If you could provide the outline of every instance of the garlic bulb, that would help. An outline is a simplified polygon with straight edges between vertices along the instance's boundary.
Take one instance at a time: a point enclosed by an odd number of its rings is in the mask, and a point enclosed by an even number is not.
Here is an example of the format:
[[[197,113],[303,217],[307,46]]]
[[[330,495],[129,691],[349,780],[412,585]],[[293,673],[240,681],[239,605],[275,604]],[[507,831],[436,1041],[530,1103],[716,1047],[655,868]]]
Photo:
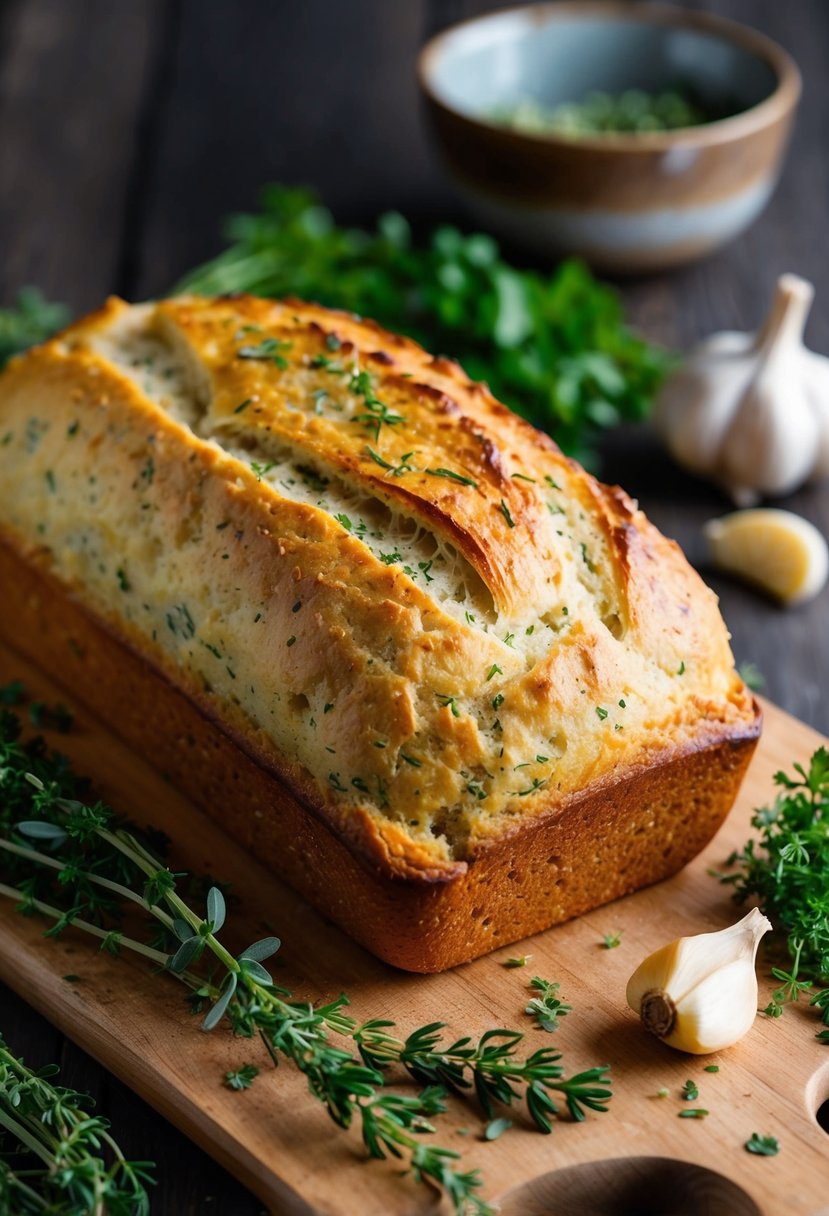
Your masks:
[[[627,1002],[640,1015],[646,1028],[674,1048],[694,1054],[707,1054],[733,1045],[748,1032],[756,1015],[758,996],[755,961],[760,938],[773,927],[759,909],[755,908],[738,923],[721,931],[680,938],[654,952],[635,971],[627,985]]]
[[[811,283],[789,273],[780,277],[770,314],[757,334],[727,332],[712,336],[697,347],[682,366],[665,381],[655,406],[654,424],[675,459],[693,471],[719,481],[739,506],[755,505],[763,495],[785,495],[805,482],[829,475],[829,359],[808,350],[802,343],[803,330],[814,293]]]

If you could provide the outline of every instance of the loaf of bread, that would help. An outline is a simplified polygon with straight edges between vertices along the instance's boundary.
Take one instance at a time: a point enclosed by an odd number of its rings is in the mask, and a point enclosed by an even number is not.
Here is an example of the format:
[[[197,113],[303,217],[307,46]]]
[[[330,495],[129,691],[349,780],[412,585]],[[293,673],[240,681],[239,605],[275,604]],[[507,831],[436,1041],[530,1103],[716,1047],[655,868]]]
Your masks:
[[[43,346],[15,360],[0,378],[0,629],[10,641],[48,667],[261,858],[372,951],[406,969],[438,971],[674,873],[708,842],[732,803],[759,730],[759,712],[736,672],[714,594],[620,489],[601,485],[450,362],[358,318],[297,301],[181,298],[132,307],[116,299]]]

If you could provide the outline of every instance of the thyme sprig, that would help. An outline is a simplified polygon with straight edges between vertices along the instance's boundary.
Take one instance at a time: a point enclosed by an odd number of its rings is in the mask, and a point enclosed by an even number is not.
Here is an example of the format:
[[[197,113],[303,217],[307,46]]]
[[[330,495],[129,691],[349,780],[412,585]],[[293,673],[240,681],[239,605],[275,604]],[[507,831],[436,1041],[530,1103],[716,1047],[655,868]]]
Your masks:
[[[489,1029],[476,1043],[470,1035],[445,1044],[441,1032],[446,1028],[444,1023],[435,1022],[419,1028],[402,1041],[390,1034],[395,1023],[376,1018],[355,1029],[353,1034],[364,1062],[380,1071],[392,1063],[399,1063],[421,1084],[442,1086],[456,1093],[473,1090],[487,1118],[492,1119],[495,1103],[510,1107],[521,1100],[520,1086],[524,1086],[528,1111],[539,1130],[548,1134],[552,1129],[551,1119],[560,1113],[552,1094],[556,1092],[563,1096],[570,1116],[576,1121],[583,1121],[587,1108],[604,1112],[611,1097],[607,1074],[610,1066],[597,1066],[567,1079],[560,1063],[561,1053],[549,1047],[540,1048],[525,1059],[516,1057],[516,1048],[524,1037],[523,1032],[505,1029]]]
[[[71,1089],[56,1084],[51,1080],[59,1070],[53,1064],[35,1072],[14,1056],[0,1036],[0,1211],[22,1216],[82,1216],[146,1216],[150,1209],[146,1187],[153,1184],[150,1162],[128,1162],[110,1132],[107,1121],[91,1113],[89,1099]]]
[[[737,869],[719,878],[734,887],[734,898],[741,903],[753,896],[784,933],[791,968],[774,967],[771,974],[780,982],[764,1012],[770,1017],[781,1017],[785,1006],[808,996],[826,1028],[815,1036],[823,1043],[829,1043],[829,987],[821,987],[829,981],[829,753],[823,746],[813,753],[807,770],[796,762],[793,774],[778,771],[773,779],[781,791],[771,806],[757,809],[751,823],[760,833],[759,841],[751,838],[741,850],[731,855],[727,864]]]
[[[392,1037],[393,1023],[376,1019],[359,1025],[345,1010],[349,1002],[345,994],[322,1006],[293,1000],[291,992],[277,985],[264,964],[281,946],[277,937],[262,938],[234,956],[219,939],[228,907],[218,886],[208,885],[204,916],[193,910],[194,880],[169,871],[146,841],[102,804],[82,800],[79,784],[60,758],[49,755],[40,739],[21,745],[17,718],[7,713],[0,718],[0,850],[3,877],[17,878],[17,885],[0,884],[0,893],[17,900],[23,912],[41,912],[55,920],[46,934],[55,935],[71,925],[96,935],[107,950],[133,949],[186,984],[192,1009],[204,1012],[203,1029],[210,1030],[227,1017],[236,1035],[260,1038],[274,1062],[285,1056],[305,1075],[310,1090],[342,1128],[358,1125],[370,1156],[404,1158],[413,1177],[443,1188],[459,1214],[486,1216],[491,1211],[479,1194],[481,1176],[457,1167],[458,1154],[422,1139],[433,1130],[430,1120],[445,1109],[446,1090],[474,1092],[488,1118],[495,1102],[510,1106],[525,1093],[529,1113],[541,1129],[548,1132],[559,1108],[551,1094],[560,1092],[573,1119],[583,1120],[586,1108],[604,1110],[610,1097],[605,1067],[591,1069],[566,1079],[558,1053],[543,1048],[522,1061],[515,1052],[523,1033],[506,1030],[488,1031],[476,1044],[469,1035],[449,1045],[441,1042],[441,1022],[421,1028],[402,1041]],[[121,917],[130,903],[150,913],[156,933],[152,946],[122,932]],[[388,1091],[387,1069],[397,1063],[426,1088],[420,1095],[402,1095]],[[360,1056],[331,1042],[333,1034],[355,1043]],[[208,958],[213,968],[206,976],[195,969]]]

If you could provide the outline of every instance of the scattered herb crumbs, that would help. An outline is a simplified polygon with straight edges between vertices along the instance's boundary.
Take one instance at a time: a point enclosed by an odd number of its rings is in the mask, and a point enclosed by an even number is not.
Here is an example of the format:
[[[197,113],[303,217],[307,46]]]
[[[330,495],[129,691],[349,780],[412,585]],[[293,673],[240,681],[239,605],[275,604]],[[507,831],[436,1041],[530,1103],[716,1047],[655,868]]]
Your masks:
[[[442,706],[450,708],[453,717],[459,718],[460,714],[455,697],[447,694],[435,694],[438,700]]]
[[[296,613],[300,611],[302,607],[302,602],[297,600],[292,607],[292,613]]]
[[[334,703],[325,703],[323,709],[323,714],[327,714],[332,711],[334,707]]]
[[[287,640],[286,645],[288,647],[292,647],[295,643],[297,639],[295,635],[291,635]]]
[[[765,1156],[774,1156],[778,1154],[780,1150],[779,1141],[773,1136],[761,1136],[754,1131],[744,1146],[748,1152],[756,1155]]]
[[[493,663],[488,672],[486,678],[485,682],[489,682],[496,674],[503,674],[503,669],[497,664]]]
[[[600,720],[605,720],[608,716],[608,710],[600,706],[597,706],[595,711]]]
[[[253,401],[255,399],[252,397],[248,397],[235,407],[233,413],[237,415],[244,411]]]
[[[506,521],[509,528],[511,529],[515,527],[515,524],[505,500],[501,498],[499,509]]]
[[[267,338],[257,345],[247,345],[239,348],[236,355],[242,359],[271,361],[281,369],[288,368],[288,362],[282,352],[290,349],[293,343],[273,338]]]
[[[255,1065],[246,1063],[241,1066],[238,1070],[230,1070],[225,1073],[224,1079],[224,1083],[227,1088],[238,1091],[242,1091],[248,1089],[252,1086],[254,1080],[259,1074],[259,1070]]]
[[[529,787],[523,790],[513,792],[520,797],[524,797],[532,794],[536,792],[547,784],[547,780],[543,779],[535,778]]]
[[[506,1131],[513,1126],[512,1120],[503,1117],[490,1120],[485,1129],[483,1138],[487,1141],[493,1141],[497,1139]]]
[[[61,978],[66,982],[71,983],[75,983],[80,982],[81,977],[76,974],[67,974]]]
[[[509,958],[502,963],[502,966],[508,969],[517,969],[526,966],[532,957],[531,954]]]
[[[572,1006],[562,1001],[557,995],[560,988],[560,983],[548,981],[537,976],[530,981],[529,988],[540,995],[532,998],[524,1009],[526,1013],[535,1017],[537,1027],[548,1032],[555,1032],[558,1028],[559,1020],[572,1010]]]
[[[706,1109],[698,1108],[691,1108],[678,1111],[678,1117],[690,1119],[702,1119],[708,1116],[710,1112]]]
[[[596,568],[591,559],[585,542],[581,542],[580,545],[581,554],[584,562],[588,569],[592,573],[597,573]]]
[[[720,1071],[720,1066],[716,1064],[712,1064],[705,1066],[704,1071],[708,1073],[716,1073]]]
[[[257,481],[261,481],[262,477],[266,475],[276,466],[276,462],[271,461],[264,464],[257,463],[252,461],[250,466],[253,473],[255,474]]]
[[[54,472],[50,469],[45,471],[45,478],[50,492],[55,494],[56,484]]]
[[[624,699],[620,699],[618,702],[619,707],[624,708],[626,708],[626,702]]]
[[[434,469],[428,468],[423,471],[432,476],[446,478],[457,482],[464,485],[476,488],[478,483],[472,479],[447,468],[440,467]]]
[[[419,769],[422,765],[421,761],[404,753],[400,752],[400,759],[411,766]]]
[[[612,932],[610,932],[603,935],[602,943],[603,947],[609,950],[620,946],[623,930]]]
[[[123,592],[128,592],[131,588],[131,586],[124,570],[119,567],[116,571],[116,576],[120,590]]]
[[[682,1091],[682,1099],[690,1101],[695,1101],[699,1096],[699,1091],[698,1087],[693,1080],[689,1079],[684,1083]]]
[[[255,615],[254,619],[254,623],[258,623],[261,619],[262,618],[262,614],[263,613],[259,612]]]
[[[685,673],[686,669],[686,665],[684,660],[682,660],[679,667],[677,671],[677,675],[681,676]]]
[[[497,711],[500,708],[504,701],[504,694],[498,693],[492,700],[491,704],[493,709]]]

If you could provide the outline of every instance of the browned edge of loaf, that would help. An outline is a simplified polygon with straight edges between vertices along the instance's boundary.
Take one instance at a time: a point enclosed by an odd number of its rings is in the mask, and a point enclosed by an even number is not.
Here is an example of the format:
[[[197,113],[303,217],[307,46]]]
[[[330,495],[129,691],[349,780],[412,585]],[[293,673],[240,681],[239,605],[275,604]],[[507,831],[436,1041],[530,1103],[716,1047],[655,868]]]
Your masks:
[[[432,973],[466,962],[676,873],[710,841],[730,810],[760,734],[761,712],[755,702],[755,719],[736,734],[725,727],[665,756],[660,762],[593,785],[547,815],[542,814],[484,848],[459,872],[443,880],[395,877],[355,855],[329,825],[189,699],[75,601],[59,581],[0,542],[0,636],[47,671],[227,830],[241,845],[379,958],[409,971]]]

